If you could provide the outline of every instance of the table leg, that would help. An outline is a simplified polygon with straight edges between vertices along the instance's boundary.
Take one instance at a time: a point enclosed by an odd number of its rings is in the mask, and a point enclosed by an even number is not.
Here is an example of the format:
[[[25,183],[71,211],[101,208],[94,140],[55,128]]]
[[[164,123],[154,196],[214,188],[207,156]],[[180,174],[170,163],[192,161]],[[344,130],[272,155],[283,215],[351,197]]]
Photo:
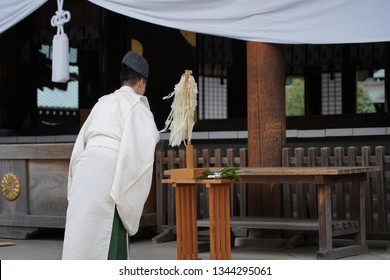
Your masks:
[[[318,184],[318,209],[319,231],[319,250],[317,253],[317,259],[329,258],[327,256],[332,249],[332,217],[331,194],[331,184]]]
[[[365,182],[361,182],[359,189],[359,209],[358,213],[359,225],[359,232],[354,235],[354,244],[349,246],[345,246],[337,248],[333,248],[332,243],[333,234],[332,221],[331,189],[331,184],[318,184],[318,209],[319,231],[319,250],[317,253],[317,259],[334,259],[359,254],[367,251],[365,224]]]
[[[231,259],[231,244],[230,221],[230,183],[223,183],[221,184],[207,184],[206,186],[209,191],[209,210],[210,232],[210,259],[220,259],[224,260]]]
[[[197,184],[174,184],[175,189],[176,213],[176,225],[177,247],[177,259],[182,260],[187,260],[185,259],[194,260],[199,259],[198,254],[197,225],[197,215],[196,196],[196,192]]]
[[[354,238],[355,244],[366,246],[366,236],[365,209],[366,204],[365,199],[365,191],[366,181],[362,181],[361,183],[360,181],[359,192],[359,218],[358,216],[360,231]]]

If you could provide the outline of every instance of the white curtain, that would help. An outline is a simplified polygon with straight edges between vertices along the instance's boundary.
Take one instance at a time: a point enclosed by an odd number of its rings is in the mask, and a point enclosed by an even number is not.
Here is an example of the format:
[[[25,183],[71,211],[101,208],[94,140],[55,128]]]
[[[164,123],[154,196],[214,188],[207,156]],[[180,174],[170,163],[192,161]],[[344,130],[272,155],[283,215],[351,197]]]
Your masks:
[[[335,43],[349,43],[390,41],[390,0],[195,0],[89,0],[89,1],[107,9],[136,19],[164,26],[190,31],[227,37],[250,41],[297,44],[304,43],[320,44]]]
[[[0,34],[20,21],[29,15],[48,0],[0,0]]]

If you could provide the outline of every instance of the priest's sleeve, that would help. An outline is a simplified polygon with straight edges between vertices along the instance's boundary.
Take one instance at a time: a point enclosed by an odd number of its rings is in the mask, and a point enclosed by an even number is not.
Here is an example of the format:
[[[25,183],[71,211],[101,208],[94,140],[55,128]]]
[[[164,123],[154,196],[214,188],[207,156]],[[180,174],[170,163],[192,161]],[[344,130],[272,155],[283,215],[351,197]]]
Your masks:
[[[157,143],[159,139],[158,131],[154,121],[153,115],[147,106],[141,102],[137,102],[132,108],[125,121],[124,128],[119,151],[117,167],[113,185],[110,194],[116,204],[119,215],[126,229],[130,235],[134,235],[138,231],[140,219],[142,214],[144,205],[147,199],[150,190],[153,172],[153,168],[155,149]]]

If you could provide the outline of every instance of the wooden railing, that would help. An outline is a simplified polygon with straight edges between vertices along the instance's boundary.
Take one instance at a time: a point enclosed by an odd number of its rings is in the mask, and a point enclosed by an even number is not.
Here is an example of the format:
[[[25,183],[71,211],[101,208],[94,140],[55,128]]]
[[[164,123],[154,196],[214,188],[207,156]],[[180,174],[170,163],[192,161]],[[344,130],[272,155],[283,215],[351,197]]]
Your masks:
[[[389,239],[390,235],[390,155],[386,155],[384,146],[378,146],[373,149],[367,146],[360,149],[353,147],[344,148],[338,147],[331,149],[327,147],[319,148],[298,148],[292,149],[288,148],[282,149],[282,166],[378,166],[382,167],[383,172],[372,174],[369,179],[366,190],[366,211],[367,237],[373,239]],[[165,178],[164,171],[169,169],[185,167],[185,150],[170,149],[156,152],[156,188],[157,200],[156,204],[157,210],[157,228],[159,232],[174,232],[175,219],[174,212],[174,194],[172,188],[162,184],[161,179]],[[283,212],[285,217],[292,218],[317,218],[317,209],[316,205],[317,199],[315,186],[307,185],[291,185],[286,182],[283,186],[283,196],[279,199],[283,200]],[[240,149],[209,149],[195,150],[194,167],[223,167],[227,166],[246,167],[248,151],[245,147]],[[332,211],[334,219],[352,218],[356,214],[351,211],[354,203],[359,200],[350,183],[334,184],[332,191]],[[246,216],[247,200],[246,184],[235,184],[231,190],[231,216]],[[207,193],[203,187],[199,185],[198,196],[198,218],[207,218],[208,208],[207,201]]]

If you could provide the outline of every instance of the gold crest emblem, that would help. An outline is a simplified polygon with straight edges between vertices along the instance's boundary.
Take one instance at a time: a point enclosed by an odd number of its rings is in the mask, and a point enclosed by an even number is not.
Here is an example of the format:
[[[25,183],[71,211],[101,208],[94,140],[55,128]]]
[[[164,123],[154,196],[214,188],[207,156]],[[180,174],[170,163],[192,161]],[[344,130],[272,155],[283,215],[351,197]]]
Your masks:
[[[3,176],[1,183],[1,188],[3,195],[7,200],[12,201],[16,200],[18,197],[20,193],[20,184],[19,180],[15,175],[11,173],[7,173],[7,174]]]

